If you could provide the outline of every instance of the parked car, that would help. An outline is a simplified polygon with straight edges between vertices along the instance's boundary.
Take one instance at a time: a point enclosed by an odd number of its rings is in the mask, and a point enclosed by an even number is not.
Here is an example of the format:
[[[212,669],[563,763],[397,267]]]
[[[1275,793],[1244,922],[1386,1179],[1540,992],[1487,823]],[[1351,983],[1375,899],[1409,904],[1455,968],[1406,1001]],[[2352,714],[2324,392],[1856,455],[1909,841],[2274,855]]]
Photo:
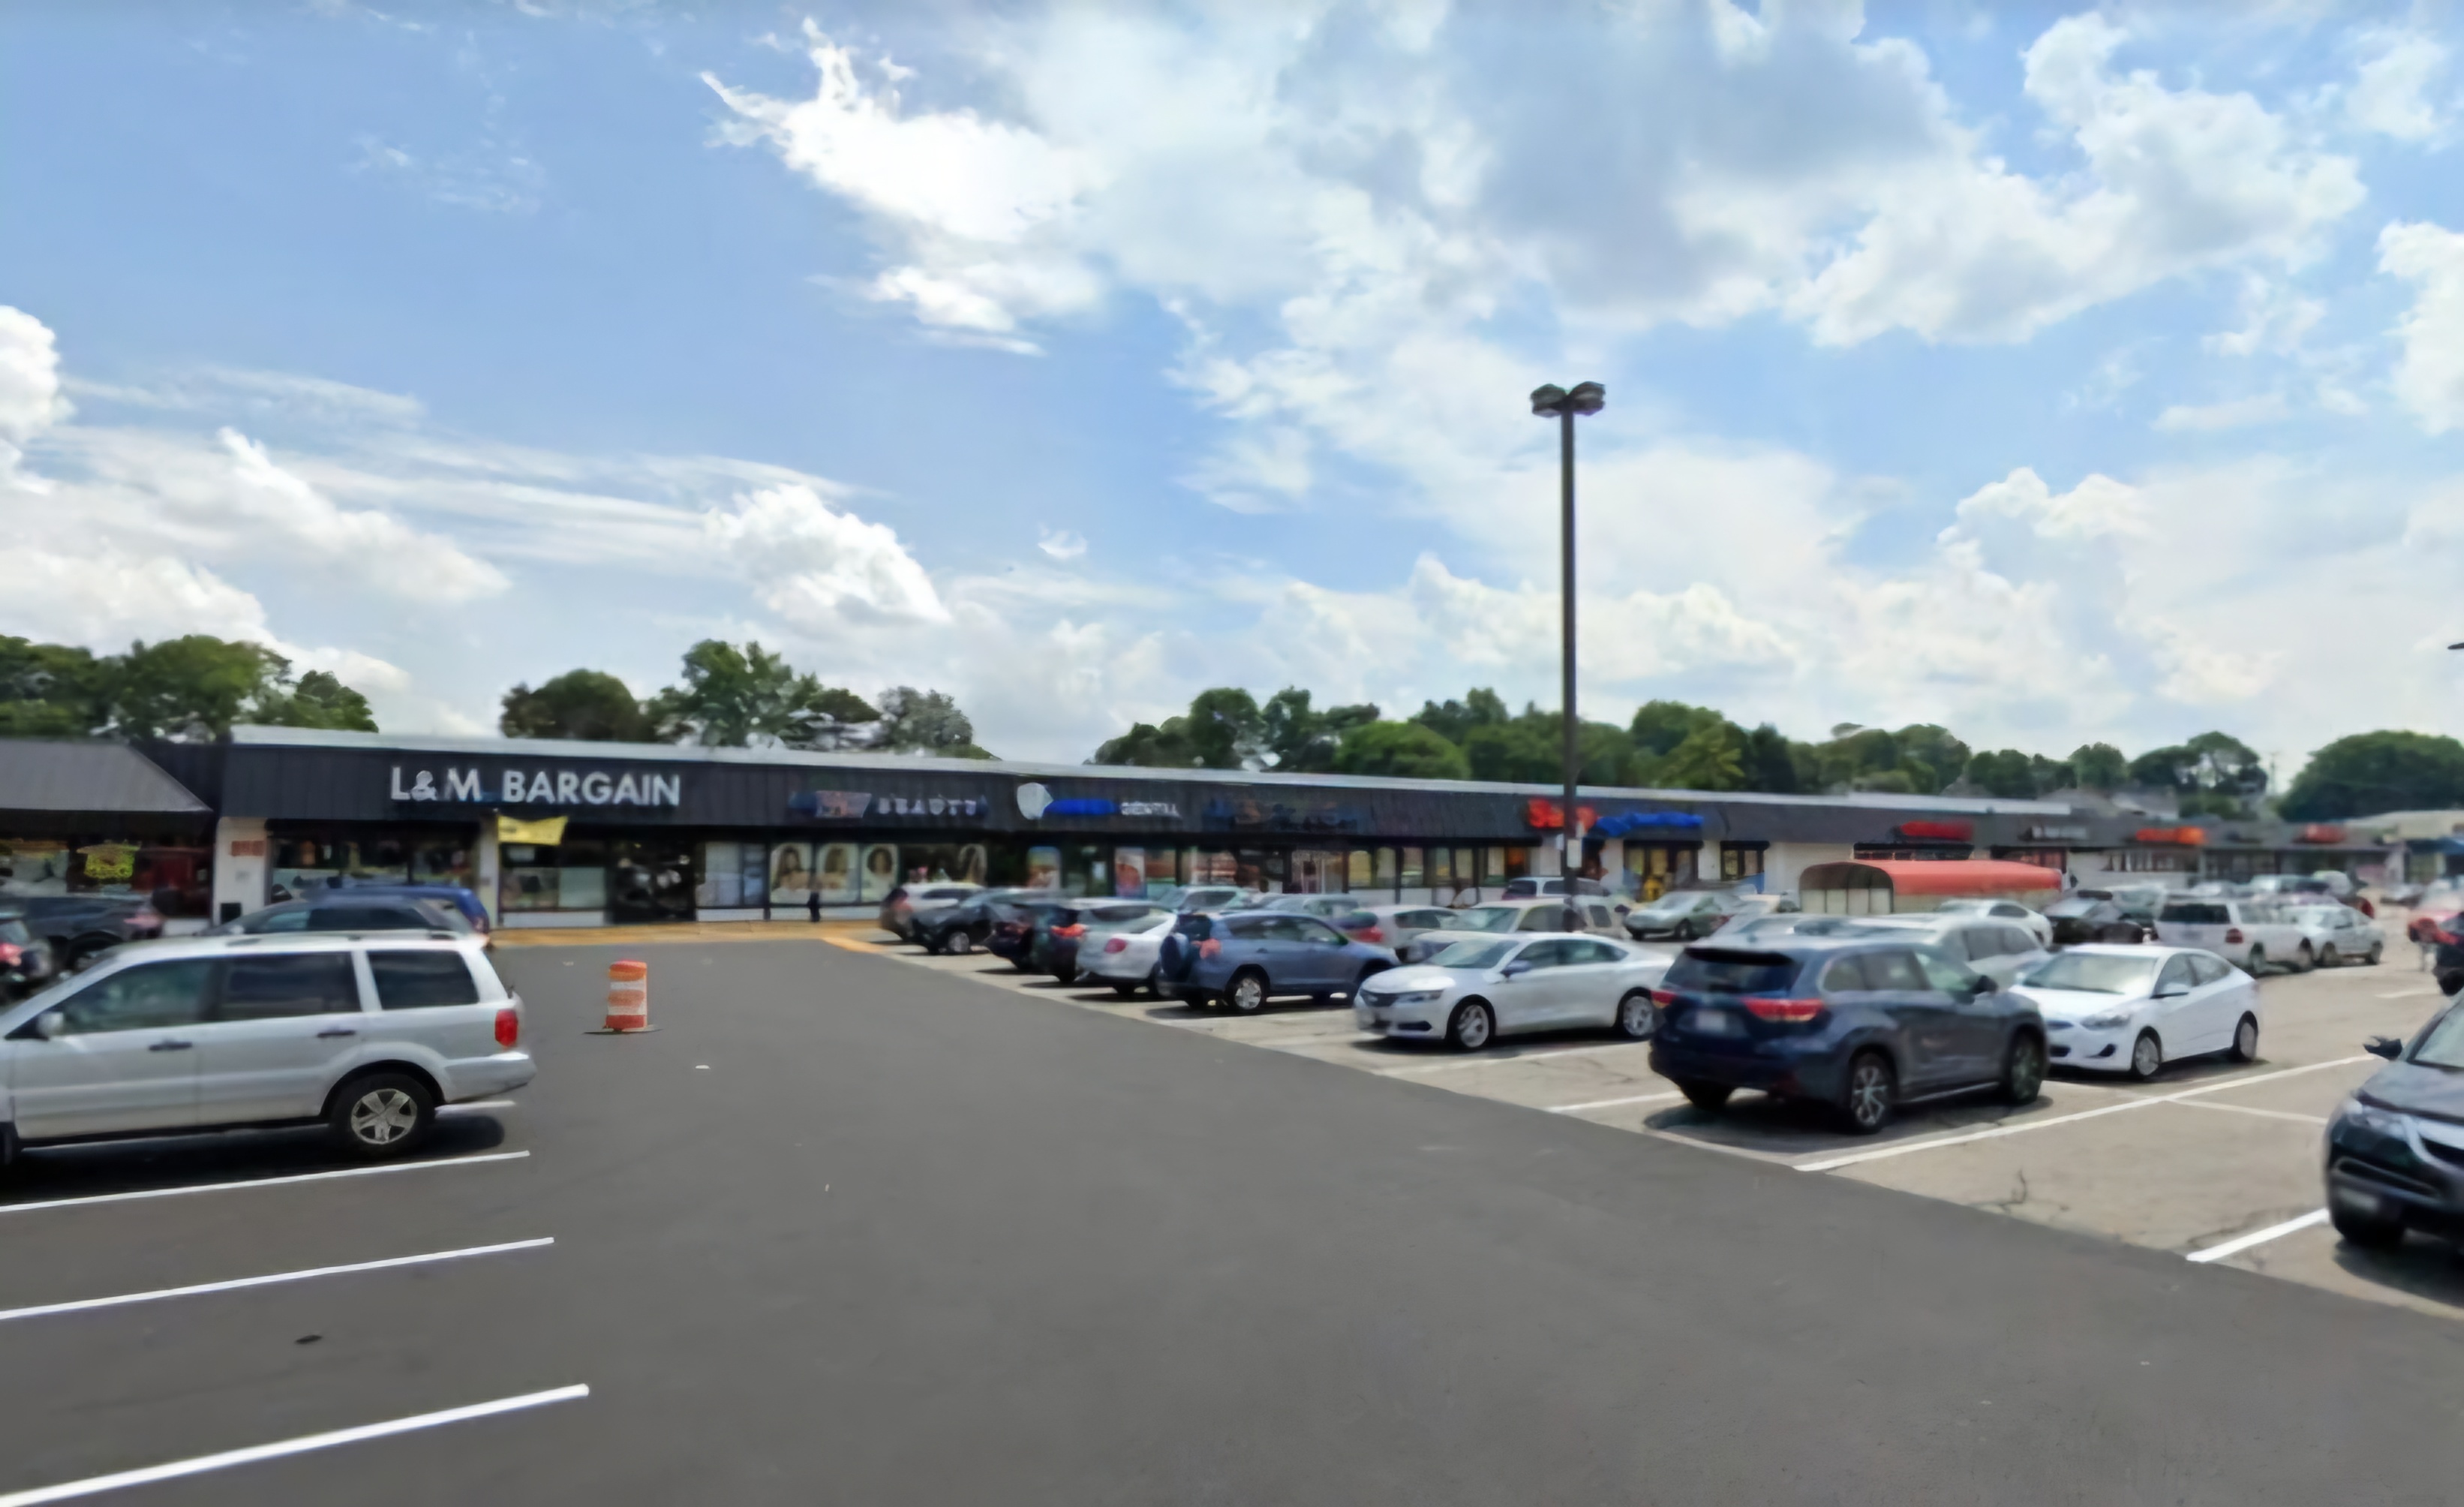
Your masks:
[[[1650,1053],[1650,1064],[1700,1109],[1717,1110],[1741,1087],[1835,1106],[1852,1133],[1872,1134],[1903,1104],[1996,1087],[2013,1104],[2037,1098],[2046,1065],[2045,1025],[2033,1002],[1929,947],[1860,931],[1801,934],[1749,947],[1701,942],[1683,948],[1655,995],[1662,1017]]]
[[[2310,945],[2319,967],[2330,967],[2350,964],[2377,964],[2384,955],[2385,934],[2374,920],[2347,904],[2292,905],[2285,914]]]
[[[1064,985],[1075,983],[1081,971],[1079,960],[1083,940],[1113,928],[1144,921],[1167,913],[1144,900],[1100,900],[1048,908],[1037,918],[1031,934],[1026,965],[1027,971],[1048,974]]]
[[[475,893],[467,887],[447,885],[359,883],[342,884],[336,881],[301,898],[319,903],[340,899],[355,900],[377,898],[427,900],[451,908],[465,919],[471,931],[486,936],[493,929],[486,907]]]
[[[0,999],[18,999],[49,985],[57,972],[57,963],[50,943],[33,933],[22,914],[14,911],[0,911]]]
[[[2030,932],[2014,922],[1964,913],[1945,911],[1927,914],[1879,916],[1863,920],[1878,932],[1903,931],[1919,937],[1952,959],[1962,961],[2007,989],[2023,974],[2052,955]]]
[[[364,1158],[397,1157],[419,1147],[440,1104],[500,1096],[530,1082],[536,1070],[522,1044],[523,1003],[500,982],[475,938],[293,936],[187,937],[111,954],[86,973],[65,979],[0,1014],[0,1055],[8,1086],[0,1152],[50,1141],[323,1121],[343,1150]]]
[[[1182,916],[1161,946],[1157,974],[1185,1003],[1204,1007],[1219,1001],[1243,1013],[1255,1013],[1277,996],[1306,995],[1321,1005],[1338,993],[1354,994],[1362,981],[1397,964],[1392,948],[1352,941],[1318,918],[1285,912],[1244,910]]]
[[[1010,887],[981,890],[966,900],[944,907],[917,911],[910,917],[910,939],[930,953],[966,954],[989,945],[999,923],[1018,918],[1017,905],[1029,902],[1062,902],[1067,898],[1056,890]]]
[[[252,936],[322,932],[412,932],[457,936],[474,935],[473,928],[459,911],[438,901],[345,892],[323,892],[310,898],[276,903],[214,926],[209,936]]]
[[[983,942],[985,950],[1007,961],[1020,972],[1032,971],[1032,952],[1038,928],[1057,913],[1075,909],[1075,898],[1045,890],[996,902],[990,909],[990,930]]]
[[[1596,897],[1610,898],[1613,909],[1621,910],[1626,907],[1611,888],[1600,880],[1580,876],[1524,876],[1507,880],[1498,898],[1508,901],[1551,897],[1562,898],[1571,892],[1577,897]]]
[[[1355,941],[1382,943],[1387,942],[1373,911],[1350,895],[1288,895],[1265,898],[1257,907],[1310,915],[1325,920]]]
[[[2087,945],[2051,957],[2023,978],[2014,991],[2034,1001],[2043,1016],[2055,1063],[2094,1072],[2124,1073],[2141,1081],[2153,1077],[2168,1061],[2226,1052],[2240,1061],[2255,1060],[2263,1016],[2260,995],[2251,976],[2205,949],[2159,945],[2130,946]]]
[[[1202,884],[1188,887],[1176,897],[1173,902],[1175,908],[1184,913],[1236,909],[1258,903],[1265,898],[1261,892],[1235,885]]]
[[[1406,963],[1423,962],[1472,927],[1464,920],[1474,909],[1459,910],[1432,904],[1373,906],[1368,909],[1378,929],[1379,936],[1361,935],[1358,939],[1396,947],[1399,960]]]
[[[1800,914],[1798,903],[1793,896],[1747,893],[1735,896],[1736,906],[1713,932],[1714,936],[1726,934],[1762,917]]]
[[[1446,1043],[1463,1052],[1479,1051],[1500,1035],[1535,1031],[1612,1026],[1629,1040],[1648,1040],[1658,1024],[1650,990],[1668,970],[1673,955],[1591,936],[1508,936],[1458,939],[1426,964],[1396,967],[1365,981],[1353,999],[1356,1023],[1364,1032]]]
[[[2044,915],[2051,925],[2054,944],[2057,947],[2089,943],[2137,943],[2146,940],[2149,928],[2133,920],[2115,899],[2101,892],[2076,891],[2047,906]]]
[[[1952,914],[1979,917],[2016,924],[2029,932],[2040,947],[2050,950],[2054,942],[2053,924],[2043,914],[2016,901],[1990,898],[1954,898],[1942,901],[1935,914]]]
[[[2449,1003],[2410,1041],[2377,1036],[2366,1043],[2368,1053],[2388,1059],[2330,1119],[2325,1137],[2324,1175],[2330,1222],[2343,1238],[2365,1247],[2394,1247],[2410,1228],[2453,1239],[2464,1230],[2464,1003]]]
[[[1094,983],[1109,986],[1121,999],[1131,998],[1143,986],[1159,996],[1164,992],[1155,976],[1162,942],[1173,931],[1178,913],[1164,909],[1144,919],[1092,933],[1081,940],[1076,957],[1087,978]]]
[[[2154,940],[2169,946],[2204,948],[2255,977],[2274,964],[2305,971],[2318,964],[2318,947],[2282,907],[2268,899],[2218,900],[2185,898],[2169,901],[2160,913]]]
[[[1739,897],[1725,891],[1673,891],[1625,913],[1624,929],[1635,941],[1666,936],[1683,942],[1707,936],[1744,907]]]
[[[2119,905],[2129,920],[2151,932],[2161,909],[2173,896],[2173,892],[2161,882],[2112,886],[2105,893]]]
[[[105,950],[127,942],[153,940],[162,936],[164,917],[143,896],[84,894],[80,895],[11,897],[9,906],[23,915],[30,929],[48,943],[62,972],[76,972],[87,966]]]
[[[2424,948],[2439,947],[2448,937],[2464,936],[2464,924],[2459,924],[2458,918],[2464,915],[2464,890],[2443,882],[2427,889],[2412,907],[2407,925],[2408,938]]]
[[[903,884],[893,888],[884,899],[877,917],[877,924],[902,941],[913,941],[913,917],[917,911],[951,907],[961,903],[981,891],[982,886],[969,882],[949,881]]]

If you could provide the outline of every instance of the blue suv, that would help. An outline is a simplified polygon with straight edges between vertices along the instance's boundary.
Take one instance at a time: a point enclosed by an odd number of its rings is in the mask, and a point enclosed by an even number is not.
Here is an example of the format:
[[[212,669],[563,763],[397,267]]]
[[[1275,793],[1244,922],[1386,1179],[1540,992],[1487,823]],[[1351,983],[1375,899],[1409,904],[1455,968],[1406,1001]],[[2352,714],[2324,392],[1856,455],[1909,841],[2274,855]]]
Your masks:
[[[1940,952],[1877,927],[1794,936],[1759,948],[1697,944],[1684,949],[1653,994],[1662,1018],[1649,1056],[1654,1071],[1671,1079],[1696,1107],[1716,1111],[1740,1087],[1835,1106],[1856,1134],[1879,1131],[1899,1104],[1993,1088],[2013,1104],[2033,1103],[2040,1092],[2047,1057],[2044,1025],[2035,1005]]]
[[[1220,1000],[1241,1013],[1256,1013],[1273,997],[1305,995],[1324,1005],[1338,993],[1351,997],[1362,981],[1397,964],[1392,948],[1354,942],[1317,917],[1291,912],[1252,910],[1224,914],[1193,914],[1182,917],[1162,945],[1158,965],[1158,986],[1201,1008]]]

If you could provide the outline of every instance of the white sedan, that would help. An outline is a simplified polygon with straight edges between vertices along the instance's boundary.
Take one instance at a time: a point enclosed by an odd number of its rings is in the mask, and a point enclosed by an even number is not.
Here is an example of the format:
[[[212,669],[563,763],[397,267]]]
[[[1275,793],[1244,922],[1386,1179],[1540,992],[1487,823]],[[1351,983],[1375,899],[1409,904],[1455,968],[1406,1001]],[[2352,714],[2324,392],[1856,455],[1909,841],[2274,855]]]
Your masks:
[[[1152,986],[1162,942],[1179,919],[1178,913],[1167,912],[1115,928],[1094,930],[1081,941],[1077,961],[1081,973],[1091,983],[1109,985],[1121,999],[1131,998],[1143,986]]]
[[[2301,930],[2319,967],[2331,967],[2344,964],[2379,963],[2384,953],[2386,936],[2375,920],[2354,908],[2339,903],[2296,905],[2287,910],[2288,919]]]
[[[2255,1059],[2263,1015],[2259,991],[2251,976],[2205,950],[2157,945],[2081,944],[2052,957],[2022,977],[2013,991],[2035,1003],[2044,1018],[2052,1065],[2106,1073],[2123,1073],[2143,1081],[2154,1076],[2168,1061],[2223,1052],[2243,1062]]]
[[[2053,938],[2053,923],[2039,912],[2012,900],[1989,898],[1954,898],[1942,901],[1936,913],[1958,913],[2012,922],[2028,931],[2035,940],[2039,947],[2051,950]]]
[[[1468,938],[1446,947],[1427,963],[1384,970],[1363,984],[1353,1003],[1356,1025],[1365,1031],[1399,1039],[1443,1040],[1460,1051],[1479,1051],[1501,1034],[1588,1027],[1613,1027],[1630,1040],[1648,1040],[1657,1031],[1658,1013],[1650,993],[1672,963],[1674,954],[1587,936],[1513,934]]]

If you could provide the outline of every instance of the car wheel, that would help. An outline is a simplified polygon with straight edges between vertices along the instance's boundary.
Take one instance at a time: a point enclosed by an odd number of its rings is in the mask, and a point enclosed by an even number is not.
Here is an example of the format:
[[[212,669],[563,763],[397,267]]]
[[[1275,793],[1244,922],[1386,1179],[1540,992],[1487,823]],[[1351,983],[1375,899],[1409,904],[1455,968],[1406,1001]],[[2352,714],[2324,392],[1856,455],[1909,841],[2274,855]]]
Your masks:
[[[1117,999],[1126,1000],[1135,997],[1141,986],[1134,983],[1113,982],[1111,986]]]
[[[2335,968],[2341,966],[2343,961],[2334,943],[2327,943],[2318,955],[2318,966],[2324,968]]]
[[[2261,976],[2268,964],[2264,945],[2253,944],[2246,961],[2245,971],[2254,977]]]
[[[1267,982],[1264,974],[1254,969],[1244,969],[1231,980],[1224,998],[1237,1012],[1252,1015],[1263,1009],[1267,1000]]]
[[[2365,963],[2370,965],[2378,965],[2382,962],[2384,949],[2382,943],[2373,943],[2365,956]]]
[[[1446,1039],[1457,1051],[1477,1052],[1487,1046],[1494,1037],[1494,1020],[1488,1005],[1478,1001],[1469,1001],[1459,1006],[1449,1021]]]
[[[2401,1245],[2407,1228],[2401,1219],[2389,1219],[2365,1214],[2347,1208],[2331,1197],[2330,1202],[2330,1223],[2342,1237],[2357,1245],[2376,1249],[2385,1249]]]
[[[2164,1066],[2164,1054],[2158,1035],[2151,1030],[2143,1030],[2131,1047],[2128,1074],[2133,1079],[2144,1082],[2154,1078]]]
[[[944,942],[943,950],[950,955],[968,955],[973,951],[974,940],[971,934],[962,928],[949,933]]]
[[[1680,921],[1673,929],[1672,935],[1674,940],[1681,942],[1687,942],[1694,940],[1693,923],[1688,920]]]
[[[1889,1119],[1896,1095],[1895,1075],[1887,1059],[1879,1053],[1870,1051],[1859,1053],[1850,1065],[1841,1109],[1849,1129],[1855,1134],[1869,1135],[1879,1131]]]
[[[2294,966],[2296,972],[2307,972],[2312,970],[2318,965],[2317,957],[2310,943],[2305,941],[2300,945],[2297,954]]]
[[[916,940],[927,955],[939,955],[943,949],[943,941],[940,937],[933,935],[920,935]]]
[[[2256,1061],[2259,1039],[2259,1027],[2254,1015],[2245,1013],[2236,1025],[2230,1053],[2234,1060],[2247,1063]]]
[[[1066,986],[1073,984],[1080,975],[1080,970],[1072,964],[1056,969],[1054,975],[1059,983]]]
[[[1716,1112],[1724,1106],[1734,1091],[1732,1086],[1697,1080],[1678,1080],[1678,1088],[1693,1107],[1708,1112]]]
[[[1649,1039],[1656,1033],[1659,1021],[1657,1007],[1647,990],[1637,989],[1629,992],[1619,1002],[1616,1022],[1618,1032],[1628,1040],[1639,1041]]]
[[[2032,1033],[2023,1031],[2014,1037],[2008,1053],[2000,1087],[2001,1095],[2005,1101],[2014,1105],[2029,1105],[2039,1097],[2046,1069],[2046,1050],[2042,1041]]]
[[[425,1083],[403,1073],[376,1073],[347,1081],[335,1097],[327,1117],[332,1137],[349,1153],[368,1160],[405,1155],[424,1141],[434,1122],[434,1097]]]

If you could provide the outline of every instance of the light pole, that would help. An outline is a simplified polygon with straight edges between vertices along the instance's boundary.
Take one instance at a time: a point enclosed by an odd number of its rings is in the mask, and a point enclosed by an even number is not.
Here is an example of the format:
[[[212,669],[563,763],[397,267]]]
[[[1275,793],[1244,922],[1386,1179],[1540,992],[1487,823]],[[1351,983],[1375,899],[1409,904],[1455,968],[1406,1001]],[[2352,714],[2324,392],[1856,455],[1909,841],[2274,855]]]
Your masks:
[[[1569,391],[1551,384],[1534,389],[1529,398],[1534,415],[1557,417],[1561,428],[1561,553],[1563,774],[1561,873],[1564,879],[1564,930],[1571,932],[1580,929],[1574,879],[1580,868],[1582,833],[1576,802],[1579,757],[1578,722],[1576,719],[1575,493],[1574,480],[1575,417],[1599,412],[1604,405],[1605,389],[1598,382],[1583,382]]]

